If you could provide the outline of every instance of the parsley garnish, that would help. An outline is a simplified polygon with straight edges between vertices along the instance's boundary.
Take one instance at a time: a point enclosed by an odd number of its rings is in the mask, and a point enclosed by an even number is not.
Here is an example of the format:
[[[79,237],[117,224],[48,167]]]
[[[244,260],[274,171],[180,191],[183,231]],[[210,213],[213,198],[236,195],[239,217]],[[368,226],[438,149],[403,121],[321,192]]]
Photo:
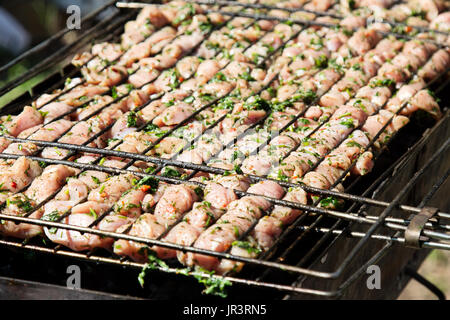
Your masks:
[[[137,123],[137,116],[136,112],[132,111],[130,111],[127,117],[127,127],[136,127]]]
[[[180,177],[181,175],[182,174],[175,169],[170,167],[165,167],[162,171],[161,175],[165,177]]]
[[[390,86],[395,85],[395,82],[391,79],[377,79],[379,80],[372,81],[370,85],[371,88],[386,86]]]
[[[261,249],[254,247],[250,242],[246,241],[235,241],[231,244],[234,246],[240,247],[241,248],[247,250],[248,253],[253,253],[257,254],[261,253]]]
[[[111,89],[111,96],[113,99],[117,99],[118,97],[117,89],[116,86],[113,86]]]
[[[318,68],[326,68],[328,65],[328,59],[326,55],[323,54],[314,60],[315,62],[315,66]]]

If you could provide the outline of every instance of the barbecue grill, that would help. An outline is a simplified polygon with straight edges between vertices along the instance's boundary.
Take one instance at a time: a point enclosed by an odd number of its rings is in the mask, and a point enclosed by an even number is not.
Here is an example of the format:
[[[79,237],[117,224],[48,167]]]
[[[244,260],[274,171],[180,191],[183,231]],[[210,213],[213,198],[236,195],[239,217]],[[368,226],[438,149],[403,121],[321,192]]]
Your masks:
[[[302,210],[303,214],[284,230],[273,246],[254,259],[165,242],[161,238],[149,239],[122,233],[101,231],[95,228],[104,216],[99,216],[92,225],[86,227],[64,224],[60,219],[52,222],[28,217],[50,201],[51,197],[40,203],[24,216],[11,216],[0,212],[0,220],[71,230],[183,251],[203,254],[245,263],[243,271],[221,275],[186,268],[174,261],[139,263],[103,250],[76,252],[38,237],[24,241],[9,237],[0,237],[0,295],[8,297],[34,297],[44,290],[51,296],[74,298],[167,298],[200,297],[204,288],[202,282],[207,282],[207,287],[224,286],[229,296],[235,298],[261,297],[278,299],[319,298],[395,298],[413,276],[435,291],[431,284],[417,275],[416,271],[431,249],[450,250],[448,180],[449,173],[450,115],[445,100],[449,80],[448,69],[426,85],[442,98],[443,118],[436,122],[420,114],[413,115],[409,124],[394,135],[386,145],[376,152],[373,172],[363,176],[346,178],[351,169],[346,170],[333,187],[343,182],[346,191],[341,192],[276,180],[281,186],[288,188],[301,186],[308,193],[320,197],[315,203],[308,205],[265,197],[273,204]],[[69,33],[77,34],[76,40],[65,45],[32,68],[0,89],[0,96],[7,95],[9,102],[2,108],[1,115],[16,114],[42,94],[63,87],[66,79],[79,75],[81,69],[69,63],[74,54],[103,41],[115,41],[120,37],[125,22],[135,18],[142,3],[118,3],[112,0],[82,20],[82,31],[64,30],[0,68],[1,72],[53,45]],[[226,176],[227,170],[206,165],[146,155],[157,144],[203,111],[217,103],[219,99],[215,99],[194,112],[191,116],[165,133],[140,154],[90,147],[89,144],[113,126],[109,126],[81,145],[8,137],[12,142],[32,142],[41,148],[54,147],[69,150],[69,155],[62,160],[43,158],[37,153],[26,157],[48,164],[62,164],[83,170],[96,170],[114,175],[130,172],[141,178],[149,177],[171,184],[189,183],[204,188],[204,183],[188,181],[197,171]],[[332,27],[332,23],[310,20],[309,15],[344,19],[336,10],[338,3],[325,12],[299,8],[281,8],[257,2],[211,1],[190,0],[185,2],[201,4],[207,13],[218,12],[230,18],[237,17],[251,18],[251,25],[260,20],[274,20],[299,26],[298,31],[281,46],[257,62],[257,66],[267,67],[285,45],[305,28],[312,26]],[[70,157],[84,152],[105,157],[113,156],[131,160],[123,169],[102,166],[99,161],[89,164],[71,162]],[[74,291],[63,288],[69,275],[65,271],[69,265],[78,265],[82,273],[82,289]],[[46,78],[26,92],[12,98],[9,93],[34,77],[46,73]],[[367,282],[373,264],[381,269],[381,289],[368,289]],[[164,176],[158,173],[167,166],[193,170],[187,177]],[[345,206],[339,210],[319,206],[320,200],[329,197],[345,200]],[[382,35],[414,40],[414,35],[394,31],[402,27],[402,23],[382,20],[396,28]],[[136,172],[128,168],[137,161],[152,163],[157,167],[152,173]],[[296,17],[279,18],[270,14],[271,9],[283,10]],[[86,118],[94,116],[110,105],[124,98],[120,96]],[[248,175],[252,182],[271,180],[267,177]],[[142,270],[146,272],[145,283],[142,288],[137,279]],[[17,155],[0,153],[0,159],[18,159]],[[279,131],[284,131],[304,114],[299,114]],[[388,124],[387,123],[366,149],[371,148]],[[260,151],[274,137],[270,137],[259,146]],[[264,118],[248,128],[252,129],[264,122]],[[226,115],[209,126],[213,129]],[[240,198],[249,192],[235,191]],[[441,47],[446,46],[434,40],[427,40]],[[136,109],[141,110],[158,96]],[[248,133],[244,132],[235,139],[240,139]],[[53,120],[61,119],[71,111]],[[239,237],[244,239],[250,231]],[[430,31],[421,27],[418,31]]]

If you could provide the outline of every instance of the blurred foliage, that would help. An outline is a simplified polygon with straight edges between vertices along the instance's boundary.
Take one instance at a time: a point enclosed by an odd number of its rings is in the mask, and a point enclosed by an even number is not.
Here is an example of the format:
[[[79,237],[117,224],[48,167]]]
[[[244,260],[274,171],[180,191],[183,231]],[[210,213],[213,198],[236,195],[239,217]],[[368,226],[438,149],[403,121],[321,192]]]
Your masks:
[[[22,1],[20,0],[16,1],[0,1],[0,6],[11,14],[28,32],[31,36],[31,42],[27,50],[43,41],[65,27],[65,12],[55,5],[54,1],[44,0],[30,0]],[[55,50],[54,46],[28,58],[13,66],[0,75],[0,87],[13,80],[19,77],[45,57]],[[0,108],[19,95],[29,90],[36,84],[53,72],[53,70],[48,70],[27,81],[4,95],[0,97]],[[0,65],[3,65],[15,58],[6,48],[0,48]],[[63,45],[63,43],[57,43],[55,46]]]

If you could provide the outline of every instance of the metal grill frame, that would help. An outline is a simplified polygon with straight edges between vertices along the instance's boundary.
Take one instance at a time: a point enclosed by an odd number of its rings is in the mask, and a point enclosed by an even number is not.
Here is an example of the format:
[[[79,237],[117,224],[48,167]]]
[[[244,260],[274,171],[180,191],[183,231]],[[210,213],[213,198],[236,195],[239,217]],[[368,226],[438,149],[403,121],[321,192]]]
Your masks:
[[[276,262],[238,257],[225,253],[209,252],[191,247],[186,247],[172,244],[158,240],[146,239],[122,234],[110,233],[92,229],[66,225],[62,223],[31,219],[26,217],[14,217],[0,214],[0,218],[17,222],[25,222],[50,227],[55,227],[123,239],[185,251],[201,253],[251,264],[256,264],[266,268],[281,269],[291,272],[309,276],[327,279],[335,279],[341,275],[354,256],[371,238],[388,241],[387,246],[366,263],[370,263],[381,258],[390,246],[392,241],[402,243],[401,239],[373,234],[383,223],[389,227],[397,227],[399,222],[405,224],[408,220],[398,221],[388,216],[393,209],[398,207],[406,212],[419,213],[421,208],[425,203],[415,207],[400,204],[401,197],[406,194],[418,178],[414,177],[411,183],[406,186],[393,201],[389,203],[372,199],[365,196],[358,196],[348,193],[341,193],[313,188],[305,185],[301,186],[305,191],[321,195],[332,196],[347,200],[354,201],[351,207],[347,213],[317,207],[313,205],[302,205],[286,201],[268,198],[272,203],[304,210],[304,217],[309,216],[306,212],[318,214],[320,220],[322,215],[335,217],[348,221],[367,223],[372,225],[366,233],[350,233],[350,235],[362,238],[343,264],[333,272],[326,273],[296,266],[291,266]],[[90,152],[105,155],[113,155],[133,160],[140,160],[157,164],[161,168],[166,165],[170,165],[178,167],[217,174],[224,174],[225,170],[173,160],[166,160],[142,155],[110,150],[102,150],[90,147],[25,139],[12,138],[11,141],[24,142],[32,142],[40,146],[53,146],[71,150],[70,156],[80,152]],[[358,272],[345,282],[339,291],[331,292],[296,287],[261,281],[228,276],[224,277],[213,275],[212,277],[222,278],[237,283],[270,288],[297,293],[304,293],[330,297],[338,296],[362,272]],[[97,256],[91,253],[87,254],[58,249],[56,250],[8,240],[0,240],[0,244],[11,246],[23,247],[38,251],[64,255],[78,258],[143,268],[143,264],[122,260]],[[49,164],[59,163],[82,169],[92,169],[116,174],[130,172],[127,168],[121,169],[102,167],[95,164],[89,165],[79,164],[64,160],[51,160],[33,156],[29,159],[43,161]],[[360,217],[361,207],[358,212],[351,213],[360,204],[367,206],[380,206],[386,209],[377,217]],[[169,183],[191,183],[184,180],[134,172],[135,175],[144,177],[150,176]],[[348,229],[338,230],[334,227],[328,230],[322,229],[325,234],[329,235],[336,234],[340,236],[348,233]],[[431,164],[439,155],[447,150],[449,141],[448,140],[430,161]],[[300,185],[275,180],[284,187],[297,187]],[[292,23],[308,26],[315,24],[310,22],[295,20]],[[219,98],[208,105],[196,110],[196,114],[218,102]],[[249,175],[253,182],[265,180],[268,178]],[[160,269],[165,272],[174,273],[180,272],[177,268]],[[248,15],[256,20],[271,18],[268,16]],[[0,158],[13,159],[19,157],[12,155],[0,154]],[[304,228],[306,232],[314,229],[318,222]],[[287,229],[297,227],[303,219],[299,219],[293,224]],[[418,177],[423,176],[428,165],[417,173]],[[423,242],[423,247],[433,247],[434,243],[430,242]],[[211,275],[195,272],[187,273],[206,277]],[[236,192],[237,196],[252,195],[248,192]],[[440,218],[446,218],[450,216],[446,213],[440,213]],[[240,12],[234,16],[247,16]],[[442,178],[435,186],[443,183]],[[150,99],[143,107],[155,99]],[[381,132],[371,142],[371,146]],[[364,265],[359,269],[364,271]],[[163,136],[155,145],[166,136]],[[184,125],[187,121],[176,127]],[[318,248],[314,247],[313,252]],[[90,139],[87,144],[94,139]]]

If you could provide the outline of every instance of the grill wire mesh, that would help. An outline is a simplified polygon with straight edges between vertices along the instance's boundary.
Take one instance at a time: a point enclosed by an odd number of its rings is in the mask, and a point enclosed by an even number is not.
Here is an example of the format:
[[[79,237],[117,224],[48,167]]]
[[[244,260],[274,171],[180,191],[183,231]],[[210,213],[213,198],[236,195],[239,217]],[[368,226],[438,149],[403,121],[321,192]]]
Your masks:
[[[129,229],[122,233],[101,231],[95,226],[110,213],[111,209],[99,216],[87,227],[69,225],[61,222],[71,211],[52,221],[30,218],[33,214],[54,198],[61,188],[22,216],[13,216],[0,213],[0,220],[21,223],[28,223],[45,227],[72,230],[117,239],[121,239],[183,251],[203,254],[245,263],[244,272],[221,275],[211,275],[203,271],[181,269],[177,263],[167,265],[157,264],[152,267],[163,272],[190,275],[295,293],[303,293],[324,296],[334,296],[339,294],[364,272],[367,266],[379,260],[392,245],[406,243],[403,234],[410,222],[411,218],[397,218],[390,215],[398,209],[405,215],[417,215],[448,178],[449,170],[437,180],[419,205],[413,206],[402,204],[402,199],[440,158],[447,154],[449,141],[448,136],[436,151],[390,202],[373,199],[370,194],[394,171],[395,164],[368,187],[362,195],[347,191],[357,188],[360,178],[345,186],[345,192],[335,191],[335,187],[345,180],[356,162],[352,163],[328,190],[251,174],[247,175],[253,183],[269,180],[273,180],[286,189],[300,187],[309,194],[317,195],[317,200],[310,204],[304,204],[263,196],[273,205],[279,205],[302,210],[303,214],[284,230],[271,247],[254,258],[248,258],[225,252],[217,252],[166,242],[161,239],[177,224],[175,223],[155,240],[129,235]],[[231,91],[223,96],[217,96],[194,111],[191,115],[165,132],[140,153],[133,153],[113,150],[124,141],[118,140],[112,148],[100,149],[89,145],[111,129],[114,123],[107,126],[79,145],[56,142],[73,128],[67,128],[56,140],[48,141],[2,135],[12,142],[23,143],[30,142],[40,147],[27,158],[49,164],[62,164],[85,171],[94,170],[114,175],[131,173],[141,178],[152,178],[171,184],[185,183],[204,188],[205,184],[199,181],[187,181],[199,172],[221,175],[228,175],[230,170],[175,159],[201,138],[203,134],[198,135],[169,159],[147,155],[166,138],[171,136],[179,129],[193,121],[204,111],[209,110],[234,91]],[[314,16],[325,17],[338,21],[346,18],[335,11],[339,4],[333,4],[327,12],[305,9],[305,4],[299,8],[281,8],[259,3],[234,3],[230,1],[185,1],[202,5],[205,13],[221,13],[227,20],[205,32],[203,40],[182,56],[192,55],[211,35],[233,19],[245,17],[250,19],[245,28],[249,28],[263,20],[272,20],[289,25],[293,30],[292,35],[275,49],[255,61],[255,66],[267,69],[283,51],[286,46],[307,28],[318,27],[332,28],[336,26],[328,20],[315,20]],[[343,283],[338,291],[330,291],[306,288],[283,282],[271,273],[287,273],[292,279],[302,276],[330,279],[340,276],[364,246],[373,241],[381,241],[387,243]],[[141,268],[146,265],[113,255],[106,255],[95,250],[86,253],[69,250],[60,245],[49,244],[45,245],[32,241],[23,241],[5,237],[0,240],[3,245],[100,262]],[[56,53],[54,58],[66,59],[71,53],[72,46],[85,45],[93,40],[116,41],[122,31],[123,22],[136,17],[137,11],[125,9],[114,13],[82,34],[78,39],[87,40],[63,48]],[[361,239],[350,251],[341,264],[332,272],[322,272],[306,267],[311,260],[323,255],[323,247],[330,244],[331,240],[344,236]],[[435,219],[427,222],[422,233],[427,239],[419,241],[422,248],[450,249],[448,227],[444,222],[450,215],[444,212],[438,212]],[[0,90],[1,94],[5,93],[44,70],[50,64],[47,60]],[[294,263],[288,258],[312,233],[320,236]],[[62,160],[51,159],[40,156],[45,147],[59,148],[70,151]],[[224,147],[229,148],[246,136],[251,130],[262,126],[269,116],[269,111],[265,116],[255,122]],[[436,93],[446,87],[449,68],[427,83],[425,88],[440,86]],[[123,95],[113,95],[113,100],[80,120],[87,120],[94,117],[107,108],[129,97],[130,92]],[[330,209],[320,205],[321,200],[328,197],[344,200],[346,210]],[[116,157],[129,160],[124,168],[102,167],[103,157]],[[178,177],[159,175],[168,166],[191,170],[185,177]],[[80,67],[73,68],[64,78],[54,84],[47,92],[63,86],[67,78],[73,77],[95,57],[92,57]],[[74,162],[73,158],[83,153],[100,155],[93,163],[87,164]],[[134,171],[131,166],[139,161],[153,164],[155,169],[151,173]],[[364,151],[370,150],[392,121],[393,116],[370,141]],[[298,113],[278,131],[284,132],[305,115],[306,109]],[[416,38],[407,34],[390,31],[381,34],[407,40]],[[380,22],[387,23],[397,30],[406,27],[400,23],[385,20],[367,21],[367,25]],[[137,113],[166,93],[162,93],[151,97],[148,101],[132,110]],[[260,95],[274,84],[276,77],[245,99]],[[276,136],[269,136],[250,154],[255,154],[269,144]],[[381,211],[376,217],[363,214],[367,207],[378,207]],[[273,31],[273,26],[254,41],[249,41],[243,52],[249,49],[267,34]],[[364,232],[352,231],[350,227],[354,222],[368,226]],[[212,129],[228,118],[226,114],[212,122],[207,129]],[[44,104],[48,104],[74,89],[69,87]],[[244,240],[256,226],[256,222],[243,234],[239,235],[239,240]],[[35,100],[40,95],[36,94],[15,106],[23,106]],[[19,155],[0,153],[1,159],[19,159]],[[307,107],[315,105],[328,90],[307,103]],[[446,48],[445,43],[438,40],[425,40],[441,48]],[[64,118],[75,111],[71,110],[52,119],[50,123]],[[234,190],[238,197],[256,195],[243,191]],[[375,159],[382,157],[385,147],[375,151]],[[289,15],[274,16],[271,10],[280,10]],[[306,136],[312,135],[325,125],[326,121],[319,125]],[[449,121],[447,112],[436,126]],[[388,227],[389,233],[377,233],[381,226]],[[137,131],[145,130],[150,123],[145,123],[137,127]],[[324,159],[324,155],[311,168],[312,172]],[[414,157],[413,147],[411,152],[405,154],[403,159]],[[123,83],[140,69],[130,71]],[[409,100],[398,109],[397,114],[407,107]],[[130,3],[121,5],[130,8],[141,5]],[[115,5],[112,1],[98,12]],[[421,27],[417,31],[429,33],[429,29]],[[434,32],[438,36],[449,36],[444,32]],[[116,61],[111,61],[101,71],[112,65]],[[179,34],[167,44],[177,40]],[[102,27],[111,21],[106,30]],[[86,105],[92,100],[87,100],[82,106]],[[262,215],[270,215],[269,210]],[[326,250],[332,250],[331,244]]]

